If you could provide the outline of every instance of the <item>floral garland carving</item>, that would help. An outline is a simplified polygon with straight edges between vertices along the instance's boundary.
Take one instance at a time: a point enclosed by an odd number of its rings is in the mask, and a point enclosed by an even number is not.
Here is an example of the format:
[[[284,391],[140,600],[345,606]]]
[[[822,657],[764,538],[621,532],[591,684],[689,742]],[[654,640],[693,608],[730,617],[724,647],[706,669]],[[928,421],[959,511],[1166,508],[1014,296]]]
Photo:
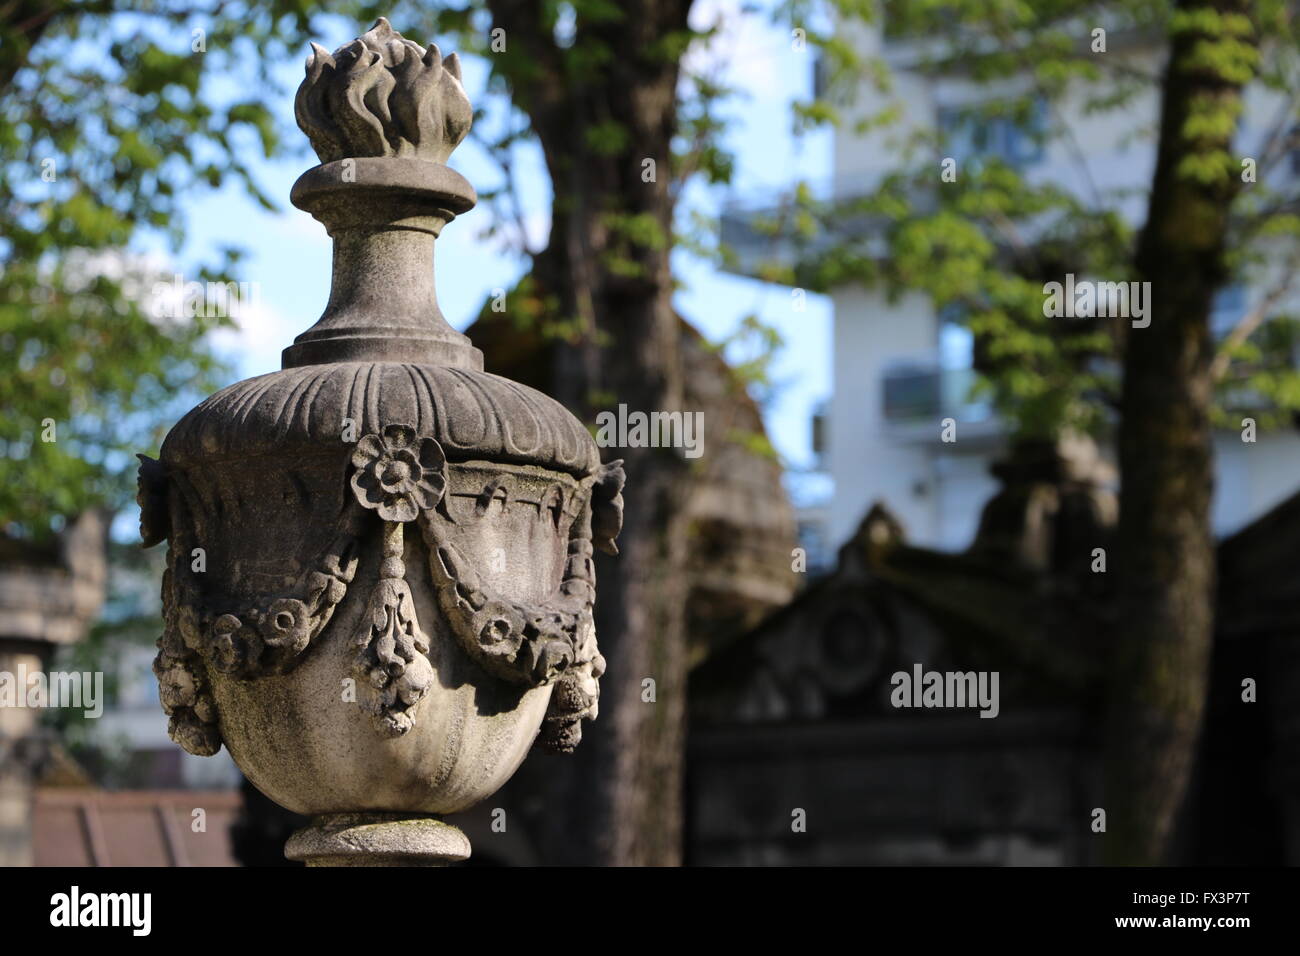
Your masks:
[[[360,506],[376,511],[384,521],[384,556],[379,583],[370,598],[366,615],[367,626],[353,641],[359,651],[354,668],[368,692],[364,704],[383,733],[398,737],[413,726],[415,708],[433,681],[433,670],[425,655],[430,649],[412,608],[403,560],[403,524],[416,520],[427,549],[430,573],[438,603],[459,645],[489,673],[503,680],[531,687],[556,684],[539,743],[553,750],[572,750],[580,738],[580,720],[595,718],[598,708],[598,681],[606,665],[596,646],[592,608],[595,596],[590,509],[585,507],[571,529],[564,579],[553,598],[536,605],[507,601],[485,588],[467,557],[443,535],[437,510],[447,490],[445,453],[434,437],[419,438],[410,425],[390,424],[378,435],[366,435],[358,443],[352,458],[351,488]],[[598,503],[604,546],[610,547],[621,523],[622,463],[617,461],[583,483]],[[475,511],[480,518],[505,479],[498,475],[480,494]]]
[[[606,661],[597,649],[593,616],[595,575],[592,563],[592,545],[613,556],[618,553],[615,541],[622,527],[624,502],[621,493],[625,480],[622,459],[600,466],[592,477],[587,504],[571,532],[569,563],[560,591],[568,596],[580,595],[586,604],[582,626],[575,634],[575,658],[579,663],[560,677],[552,694],[537,746],[551,753],[570,753],[580,744],[582,720],[594,720],[598,716],[599,680],[606,668]],[[572,566],[579,555],[583,564],[580,571]]]
[[[170,719],[169,736],[192,754],[211,755],[221,748],[217,715],[205,668],[244,679],[289,672],[330,621],[355,573],[358,562],[355,539],[347,533],[338,535],[317,569],[307,572],[297,590],[303,597],[279,597],[236,614],[213,612],[189,576],[184,560],[177,564],[171,547],[163,585],[164,631],[153,667],[160,684],[160,699]]]
[[[403,524],[416,520],[426,547],[431,580],[440,609],[461,648],[494,677],[528,687],[555,685],[538,743],[544,749],[569,752],[579,743],[581,721],[597,717],[600,678],[607,666],[597,647],[592,609],[595,597],[592,543],[611,553],[618,553],[614,541],[622,525],[623,462],[610,462],[582,482],[587,501],[571,526],[564,577],[553,597],[537,605],[510,601],[487,589],[465,555],[445,535],[437,512],[447,488],[445,453],[434,437],[418,438],[410,425],[390,424],[379,434],[362,437],[353,455],[351,486],[359,505],[376,511],[385,522],[385,551],[380,583],[371,596],[366,618],[370,626],[354,640],[359,652],[355,668],[370,690],[366,705],[382,731],[394,737],[406,733],[413,724],[413,710],[432,683],[433,671],[425,655],[429,648],[413,610],[403,562]],[[504,479],[491,480],[476,502],[475,513],[481,517]],[[558,494],[553,506],[563,509],[563,493]]]
[[[220,750],[222,741],[217,721],[217,710],[201,655],[186,644],[179,623],[181,607],[175,598],[174,577],[174,548],[169,545],[162,587],[164,629],[158,643],[159,650],[153,663],[153,671],[159,683],[160,702],[169,718],[168,732],[170,738],[188,752],[200,756],[212,756]]]
[[[427,549],[430,574],[438,604],[461,648],[494,677],[528,687],[555,685],[537,745],[552,751],[570,751],[579,743],[581,721],[598,715],[599,679],[606,667],[595,638],[593,545],[611,553],[622,523],[623,462],[613,461],[582,481],[581,508],[570,528],[564,579],[550,599],[536,604],[509,601],[487,588],[462,552],[445,537],[439,511],[448,486],[445,454],[436,439],[418,437],[411,425],[392,424],[359,440],[352,454],[349,484],[355,500],[345,511],[340,529],[316,569],[306,572],[291,597],[279,596],[236,613],[215,610],[203,597],[183,558],[188,549],[176,541],[167,507],[168,484],[161,463],[142,457],[139,488],[144,539],[170,542],[163,584],[164,628],[154,665],[171,738],[192,754],[212,755],[222,744],[207,667],[242,680],[290,671],[328,624],[356,574],[363,513],[373,510],[383,522],[383,550],[378,580],[368,598],[361,628],[352,640],[357,653],[352,667],[363,693],[362,703],[380,731],[394,738],[414,727],[416,705],[426,696],[434,678],[427,638],[420,626],[405,576],[404,525],[416,521]],[[563,492],[542,503],[542,508],[564,509]]]
[[[197,755],[214,755],[222,744],[207,668],[245,679],[291,671],[312,642],[324,630],[347,591],[357,568],[357,513],[350,507],[340,530],[315,569],[305,572],[290,596],[272,597],[234,614],[203,595],[184,558],[189,548],[179,546],[165,507],[166,485],[161,463],[142,457],[138,497],[142,511],[142,537],[147,541],[170,540],[162,590],[164,626],[153,668],[159,683],[161,704],[169,717],[169,735],[186,750]]]
[[[601,527],[598,544],[609,549],[621,526],[623,473],[620,460],[604,467],[583,482],[590,501],[571,525],[564,577],[554,596],[539,604],[518,603],[501,597],[485,586],[462,552],[441,533],[439,523],[426,512],[418,523],[428,551],[430,573],[439,605],[462,649],[489,673],[505,681],[531,687],[555,684],[538,745],[550,751],[569,752],[581,741],[580,721],[598,716],[599,680],[607,665],[597,646],[592,610],[595,596],[595,579],[592,561],[592,521]]]

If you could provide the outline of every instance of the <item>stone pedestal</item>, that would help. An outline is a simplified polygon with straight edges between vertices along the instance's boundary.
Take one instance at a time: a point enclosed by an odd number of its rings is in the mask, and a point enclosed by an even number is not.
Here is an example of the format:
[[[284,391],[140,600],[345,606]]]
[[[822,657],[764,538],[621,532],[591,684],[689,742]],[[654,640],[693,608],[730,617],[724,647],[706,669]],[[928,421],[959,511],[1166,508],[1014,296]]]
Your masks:
[[[36,780],[49,743],[40,727],[42,710],[21,705],[26,699],[27,687],[18,685],[19,676],[43,673],[56,647],[81,640],[103,604],[106,578],[105,552],[106,530],[102,516],[90,511],[73,521],[49,548],[6,539],[0,561],[0,675],[6,676],[13,693],[23,696],[12,705],[0,704],[0,867],[32,865],[32,808]]]
[[[0,710],[0,866],[28,866],[32,864],[32,808],[36,773],[43,744],[38,725],[40,711],[3,706]],[[12,644],[9,649],[0,645],[0,674],[36,673],[43,669],[42,655],[29,651],[16,650]]]
[[[289,859],[303,862],[309,866],[445,866],[468,859],[471,851],[469,840],[457,827],[431,816],[374,812],[329,814],[316,818],[310,826],[294,833],[286,845],[285,854]]]

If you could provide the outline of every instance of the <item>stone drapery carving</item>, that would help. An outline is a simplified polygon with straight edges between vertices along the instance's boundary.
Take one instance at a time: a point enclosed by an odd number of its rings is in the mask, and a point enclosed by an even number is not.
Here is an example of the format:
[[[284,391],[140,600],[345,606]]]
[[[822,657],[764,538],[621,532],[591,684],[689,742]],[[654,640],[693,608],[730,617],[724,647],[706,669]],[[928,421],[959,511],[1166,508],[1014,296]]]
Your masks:
[[[164,627],[153,669],[160,685],[160,699],[169,718],[169,735],[186,750],[197,755],[212,755],[221,748],[216,705],[211,694],[207,669],[249,680],[263,674],[288,672],[329,622],[357,570],[357,512],[350,510],[337,537],[316,567],[306,573],[288,594],[270,595],[240,607],[233,599],[206,595],[194,568],[189,536],[171,534],[162,588]],[[143,516],[161,514],[160,463],[142,455],[137,492]]]
[[[606,662],[597,649],[592,609],[596,595],[592,562],[592,524],[602,527],[601,546],[610,547],[621,526],[622,461],[607,464],[583,484],[590,507],[575,516],[568,542],[564,577],[556,593],[542,604],[511,602],[482,584],[472,565],[454,544],[441,535],[437,520],[425,518],[419,523],[429,554],[429,569],[442,610],[464,650],[489,672],[507,681],[535,687],[557,682],[539,744],[550,751],[571,751],[580,739],[580,721],[597,717],[600,679]],[[557,527],[564,504],[563,490],[556,486],[537,504],[542,515],[550,508]],[[486,504],[504,490],[501,477],[487,483],[475,507],[479,515],[486,509]]]
[[[379,434],[362,436],[349,459],[352,497],[332,546],[289,596],[273,596],[233,613],[230,602],[205,597],[187,555],[170,546],[163,586],[165,628],[155,666],[172,738],[193,754],[211,755],[221,748],[215,703],[207,689],[206,667],[245,679],[289,672],[327,624],[354,577],[364,512],[372,512],[384,522],[380,579],[370,592],[362,628],[353,640],[358,652],[354,667],[366,708],[383,734],[397,737],[412,729],[415,708],[433,681],[428,642],[414,609],[403,560],[403,525],[416,520],[428,554],[429,576],[450,629],[465,652],[493,676],[532,688],[557,683],[538,744],[547,750],[569,752],[581,741],[580,721],[598,716],[599,680],[606,667],[597,647],[592,612],[595,596],[592,543],[613,552],[622,521],[622,461],[609,462],[581,483],[581,494],[567,498],[558,484],[535,504],[539,517],[559,528],[561,515],[580,502],[572,518],[563,579],[553,597],[536,605],[510,601],[483,584],[472,563],[443,531],[448,519],[436,512],[448,487],[446,457],[437,439],[417,436],[411,424],[390,424]],[[142,454],[137,487],[145,540],[167,529],[164,468]],[[508,475],[489,478],[475,499],[474,516],[482,518],[492,500],[510,501]]]
[[[428,690],[434,676],[426,656],[430,649],[415,612],[403,562],[403,524],[389,520],[384,527],[380,578],[370,594],[362,628],[354,640],[359,652],[354,668],[367,690],[366,708],[375,718],[380,729],[391,736],[401,736],[413,727],[415,707]]]

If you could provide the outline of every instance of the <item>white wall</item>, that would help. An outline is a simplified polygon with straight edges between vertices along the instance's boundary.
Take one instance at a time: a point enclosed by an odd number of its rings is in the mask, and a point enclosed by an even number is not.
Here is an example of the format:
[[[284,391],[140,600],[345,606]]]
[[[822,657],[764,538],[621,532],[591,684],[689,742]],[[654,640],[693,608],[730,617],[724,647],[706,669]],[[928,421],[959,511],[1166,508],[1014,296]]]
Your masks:
[[[965,423],[958,425],[958,442],[949,444],[940,441],[940,423],[935,421],[932,434],[906,441],[887,428],[883,412],[883,372],[907,359],[927,366],[936,360],[939,326],[927,296],[912,293],[891,304],[881,293],[846,286],[832,295],[836,314],[833,366],[834,385],[829,407],[827,460],[834,483],[834,499],[828,513],[829,539],[836,548],[854,532],[871,504],[882,500],[902,523],[911,542],[955,550],[965,546],[974,532],[981,504],[997,486],[987,472],[989,444],[964,439]]]
[[[938,341],[933,312],[926,297],[913,294],[890,306],[881,294],[848,287],[833,294],[835,316],[833,369],[834,389],[829,405],[827,461],[835,483],[834,500],[830,513],[830,540],[837,546],[853,533],[871,503],[884,498],[907,528],[930,523],[923,505],[909,491],[923,470],[923,459],[916,449],[887,441],[884,436],[882,375],[886,367],[901,358],[912,356],[922,359],[932,355]]]
[[[1212,518],[1215,532],[1220,535],[1230,534],[1257,519],[1300,490],[1300,435],[1293,431],[1260,434],[1255,443],[1242,443],[1240,433],[1229,431],[1217,434],[1215,439],[1216,481]]]

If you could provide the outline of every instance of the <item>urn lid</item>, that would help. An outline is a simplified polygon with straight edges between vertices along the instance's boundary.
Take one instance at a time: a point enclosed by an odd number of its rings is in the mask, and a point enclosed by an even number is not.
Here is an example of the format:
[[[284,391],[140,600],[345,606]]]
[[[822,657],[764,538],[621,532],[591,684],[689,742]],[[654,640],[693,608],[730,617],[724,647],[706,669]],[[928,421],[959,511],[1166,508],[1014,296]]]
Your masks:
[[[600,465],[599,450],[589,431],[557,401],[523,384],[489,373],[460,367],[386,362],[353,362],[294,367],[239,382],[212,395],[184,416],[169,433],[162,447],[161,461],[182,467],[269,455],[318,454],[394,423],[410,424],[419,435],[437,439],[449,461],[489,460],[496,462],[539,465],[584,478]]]
[[[370,31],[331,54],[314,45],[296,101],[296,117],[323,163],[300,177],[291,200],[324,224],[334,243],[333,277],[326,312],[283,353],[283,370],[240,382],[213,395],[181,419],[162,444],[162,462],[182,467],[275,455],[319,455],[395,424],[410,425],[420,436],[436,438],[449,461],[481,460],[542,466],[584,478],[600,465],[598,447],[584,426],[556,401],[525,385],[482,371],[482,354],[446,322],[438,306],[433,280],[434,243],[445,224],[474,206],[474,188],[444,162],[469,130],[473,112],[460,80],[459,60],[403,38],[382,17]]]

